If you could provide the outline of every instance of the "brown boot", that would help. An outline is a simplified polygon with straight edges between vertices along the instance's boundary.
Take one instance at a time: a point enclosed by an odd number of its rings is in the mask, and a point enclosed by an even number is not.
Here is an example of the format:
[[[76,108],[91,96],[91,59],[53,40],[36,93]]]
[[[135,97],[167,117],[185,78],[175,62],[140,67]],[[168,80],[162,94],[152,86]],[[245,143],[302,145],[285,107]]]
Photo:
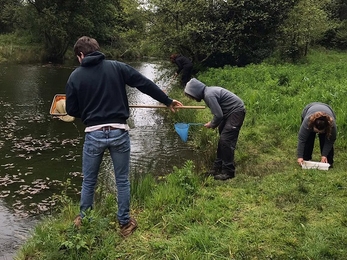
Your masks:
[[[138,226],[136,220],[134,218],[130,218],[129,222],[126,224],[120,226],[120,231],[121,235],[125,238],[132,234],[137,228]]]
[[[82,217],[79,215],[77,215],[74,220],[73,222],[75,227],[79,229],[81,227],[82,221]]]

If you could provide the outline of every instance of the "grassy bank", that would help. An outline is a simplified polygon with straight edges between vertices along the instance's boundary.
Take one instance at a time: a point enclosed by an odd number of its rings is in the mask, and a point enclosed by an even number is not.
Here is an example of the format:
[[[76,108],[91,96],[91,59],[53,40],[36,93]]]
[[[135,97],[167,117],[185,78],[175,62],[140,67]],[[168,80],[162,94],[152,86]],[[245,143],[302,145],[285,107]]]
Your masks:
[[[42,62],[44,55],[42,45],[37,43],[33,43],[29,37],[18,36],[15,34],[2,34],[0,37],[0,62],[15,63],[38,63]]]
[[[196,170],[191,161],[174,169],[172,174],[158,181],[149,175],[142,176],[132,183],[132,213],[138,221],[139,229],[130,237],[124,240],[119,236],[116,221],[116,203],[112,193],[100,189],[95,210],[85,219],[80,230],[74,228],[71,223],[79,209],[65,195],[60,196],[61,212],[43,221],[36,229],[32,236],[17,254],[18,259],[189,259],[347,259],[347,212],[345,204],[347,199],[346,144],[346,122],[347,104],[343,101],[347,91],[346,65],[346,53],[320,52],[310,54],[307,64],[293,65],[272,65],[266,63],[240,68],[211,69],[199,75],[198,79],[209,85],[219,85],[229,89],[238,95],[245,101],[247,112],[236,152],[237,177],[223,183],[203,176],[204,169]],[[315,101],[329,103],[337,114],[338,138],[335,144],[335,167],[329,171],[303,170],[296,164],[296,143],[301,111],[306,104]],[[198,153],[207,168],[214,155],[218,136],[216,131],[200,128],[190,128],[188,142],[181,145],[194,145],[202,153]],[[171,120],[181,122],[207,122],[210,118],[209,109],[201,111],[182,111],[172,116]],[[170,95],[189,104],[195,104],[185,98],[181,89],[174,89]],[[314,160],[319,160],[319,151],[315,148]]]

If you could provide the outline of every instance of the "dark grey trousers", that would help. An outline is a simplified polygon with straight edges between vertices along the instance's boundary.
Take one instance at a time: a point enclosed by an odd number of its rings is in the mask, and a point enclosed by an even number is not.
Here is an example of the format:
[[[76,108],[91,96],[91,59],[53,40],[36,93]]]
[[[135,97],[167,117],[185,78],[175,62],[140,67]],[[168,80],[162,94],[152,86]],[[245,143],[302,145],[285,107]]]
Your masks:
[[[246,112],[245,110],[238,112],[232,113],[229,117],[222,121],[219,127],[219,132],[220,136],[218,144],[217,153],[217,157],[214,163],[214,169],[220,171],[224,174],[227,174],[231,176],[235,175],[234,153],[236,146],[241,127],[242,127]]]

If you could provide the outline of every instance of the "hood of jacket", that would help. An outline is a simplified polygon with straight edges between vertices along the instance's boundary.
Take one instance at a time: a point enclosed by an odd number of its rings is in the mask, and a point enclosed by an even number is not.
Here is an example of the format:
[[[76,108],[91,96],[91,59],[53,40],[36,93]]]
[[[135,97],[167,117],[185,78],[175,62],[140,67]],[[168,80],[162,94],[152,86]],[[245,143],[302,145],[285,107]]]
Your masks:
[[[93,66],[99,63],[103,60],[105,59],[105,55],[101,52],[97,51],[90,53],[85,56],[82,61],[81,65],[82,67],[86,67]]]
[[[199,102],[204,98],[204,91],[206,87],[206,85],[195,78],[192,78],[186,85],[184,91],[186,93],[191,96]]]

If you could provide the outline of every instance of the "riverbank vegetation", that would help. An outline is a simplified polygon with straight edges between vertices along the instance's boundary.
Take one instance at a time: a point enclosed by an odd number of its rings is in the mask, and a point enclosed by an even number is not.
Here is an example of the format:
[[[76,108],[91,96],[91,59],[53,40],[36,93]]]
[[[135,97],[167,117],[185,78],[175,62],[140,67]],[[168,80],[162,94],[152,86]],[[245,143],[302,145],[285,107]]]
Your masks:
[[[227,66],[222,69],[212,68],[197,75],[198,79],[209,85],[219,85],[231,90],[244,100],[247,110],[246,118],[241,131],[235,157],[237,170],[235,178],[227,181],[215,181],[204,174],[211,162],[215,153],[218,134],[215,130],[190,127],[188,142],[181,145],[194,145],[205,164],[206,169],[197,169],[190,160],[183,165],[175,167],[170,175],[156,180],[151,174],[137,176],[132,180],[132,215],[138,220],[139,228],[133,235],[124,240],[118,233],[115,197],[105,188],[111,185],[100,185],[95,209],[84,219],[81,229],[76,229],[72,223],[79,206],[64,194],[59,196],[60,211],[39,223],[32,235],[17,254],[16,259],[194,259],[345,259],[347,255],[347,213],[345,205],[347,198],[347,176],[345,162],[347,158],[346,121],[347,105],[343,100],[346,95],[347,72],[346,53],[320,50],[310,52],[305,64],[274,64],[269,60],[257,65],[249,65],[242,68]],[[301,113],[304,106],[313,101],[325,102],[331,105],[337,115],[338,136],[335,146],[335,159],[334,168],[327,171],[301,169],[296,162],[296,145]],[[208,122],[211,117],[209,109],[195,111],[182,110],[175,114],[168,115],[169,122]],[[172,88],[170,95],[188,104],[197,105],[184,97],[181,88]],[[312,160],[320,160],[317,142]]]
[[[345,2],[341,0],[262,0],[230,1],[216,0],[212,1],[156,0],[139,1],[131,0],[91,0],[87,1],[31,0],[0,0],[2,8],[0,12],[0,35],[12,34],[14,38],[23,37],[25,43],[23,51],[29,46],[40,46],[34,54],[40,62],[62,63],[69,57],[67,53],[79,36],[86,35],[96,38],[103,47],[108,47],[113,50],[110,57],[126,59],[145,56],[154,56],[167,59],[171,53],[180,53],[192,59],[198,71],[201,67],[221,67],[225,65],[244,66],[251,63],[255,64],[275,55],[281,60],[298,61],[305,57],[312,46],[318,45],[330,48],[346,49],[347,16]],[[4,45],[0,50],[0,57],[4,49],[7,60],[16,60],[16,56],[8,56],[10,45]]]

